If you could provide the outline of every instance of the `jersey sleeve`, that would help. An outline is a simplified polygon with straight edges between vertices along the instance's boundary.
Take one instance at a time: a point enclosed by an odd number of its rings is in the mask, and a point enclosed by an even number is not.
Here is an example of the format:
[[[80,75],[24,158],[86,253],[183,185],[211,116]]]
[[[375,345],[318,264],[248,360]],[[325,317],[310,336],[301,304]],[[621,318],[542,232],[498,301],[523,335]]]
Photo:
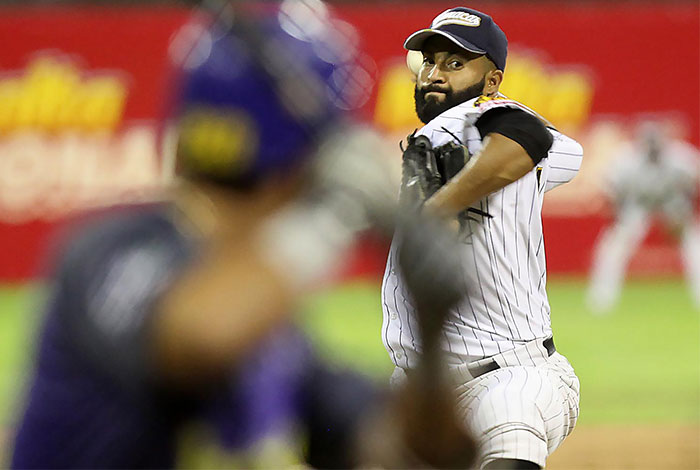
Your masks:
[[[524,110],[504,106],[486,110],[474,124],[483,138],[492,133],[498,133],[516,142],[525,150],[536,165],[547,156],[553,141],[552,136],[540,119]]]
[[[117,229],[112,225],[91,230],[73,241],[62,257],[55,278],[55,293],[51,307],[58,319],[65,336],[67,348],[85,365],[129,388],[139,389],[155,376],[148,346],[150,329],[155,313],[154,304],[169,283],[175,271],[180,248],[173,238],[164,237],[161,231],[152,227],[133,230]]]
[[[552,128],[548,128],[548,132],[552,135],[552,145],[547,154],[546,163],[548,167],[545,191],[548,191],[569,182],[579,173],[583,159],[583,148],[578,142],[571,138]]]

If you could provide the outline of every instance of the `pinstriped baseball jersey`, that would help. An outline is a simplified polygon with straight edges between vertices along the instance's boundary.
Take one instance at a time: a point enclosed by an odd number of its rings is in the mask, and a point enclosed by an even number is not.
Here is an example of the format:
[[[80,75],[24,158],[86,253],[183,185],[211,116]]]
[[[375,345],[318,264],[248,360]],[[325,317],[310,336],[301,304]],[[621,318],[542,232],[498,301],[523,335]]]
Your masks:
[[[459,215],[461,251],[454,255],[461,257],[462,273],[465,296],[460,304],[450,312],[444,328],[444,349],[448,362],[454,364],[470,362],[508,350],[533,339],[551,336],[550,309],[545,289],[546,269],[541,210],[545,192],[571,180],[579,170],[582,158],[582,147],[575,141],[550,127],[554,142],[546,158],[540,161],[533,170],[517,181],[491,194],[472,206],[492,216],[488,217],[469,212]],[[382,287],[383,318],[382,339],[395,365],[404,368],[413,368],[421,348],[413,305],[399,274],[396,251],[397,235],[390,250]],[[484,112],[499,107],[510,107],[536,114],[521,104],[501,95],[495,99],[476,98],[445,111],[421,129],[417,134],[427,136],[434,147],[453,141],[464,144],[472,156],[482,148],[482,140],[475,123]]]

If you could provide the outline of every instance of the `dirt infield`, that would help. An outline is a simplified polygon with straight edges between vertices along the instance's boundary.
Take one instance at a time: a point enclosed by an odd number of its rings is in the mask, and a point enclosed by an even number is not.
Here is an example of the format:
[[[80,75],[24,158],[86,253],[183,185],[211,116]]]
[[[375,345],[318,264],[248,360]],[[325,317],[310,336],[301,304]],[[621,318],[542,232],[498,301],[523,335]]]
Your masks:
[[[602,470],[633,469],[650,469],[696,470],[700,469],[700,426],[674,426],[663,424],[656,426],[652,425],[624,426],[582,426],[574,430],[561,447],[548,459],[547,470],[592,469]]]
[[[580,426],[548,460],[547,470],[572,470],[581,469],[614,470],[630,469],[639,470],[700,470],[700,426],[677,426],[661,425],[657,427],[648,425],[638,426]],[[0,428],[0,469],[8,462],[3,462],[3,442],[8,436]]]

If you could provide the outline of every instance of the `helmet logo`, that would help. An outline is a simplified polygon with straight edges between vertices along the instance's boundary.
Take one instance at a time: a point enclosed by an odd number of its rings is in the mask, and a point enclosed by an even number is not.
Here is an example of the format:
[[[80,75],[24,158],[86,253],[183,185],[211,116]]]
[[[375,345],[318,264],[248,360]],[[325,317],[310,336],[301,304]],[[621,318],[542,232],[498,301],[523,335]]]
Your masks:
[[[214,110],[210,108],[201,107],[191,109],[185,112],[180,120],[179,131],[178,158],[186,171],[215,177],[232,176],[245,172],[252,162],[252,157],[257,150],[259,141],[257,130],[254,125],[254,121],[244,112]]]

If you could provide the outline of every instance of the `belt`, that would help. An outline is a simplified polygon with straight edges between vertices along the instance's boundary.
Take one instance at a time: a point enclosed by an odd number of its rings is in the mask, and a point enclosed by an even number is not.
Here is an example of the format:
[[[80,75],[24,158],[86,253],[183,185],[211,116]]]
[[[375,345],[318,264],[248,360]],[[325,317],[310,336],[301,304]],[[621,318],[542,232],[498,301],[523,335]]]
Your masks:
[[[489,372],[496,370],[500,368],[499,364],[494,360],[492,360],[483,364],[478,365],[468,366],[467,368],[472,377],[476,378]],[[552,356],[556,350],[552,336],[542,341],[542,345],[543,345],[547,352],[548,356]]]

